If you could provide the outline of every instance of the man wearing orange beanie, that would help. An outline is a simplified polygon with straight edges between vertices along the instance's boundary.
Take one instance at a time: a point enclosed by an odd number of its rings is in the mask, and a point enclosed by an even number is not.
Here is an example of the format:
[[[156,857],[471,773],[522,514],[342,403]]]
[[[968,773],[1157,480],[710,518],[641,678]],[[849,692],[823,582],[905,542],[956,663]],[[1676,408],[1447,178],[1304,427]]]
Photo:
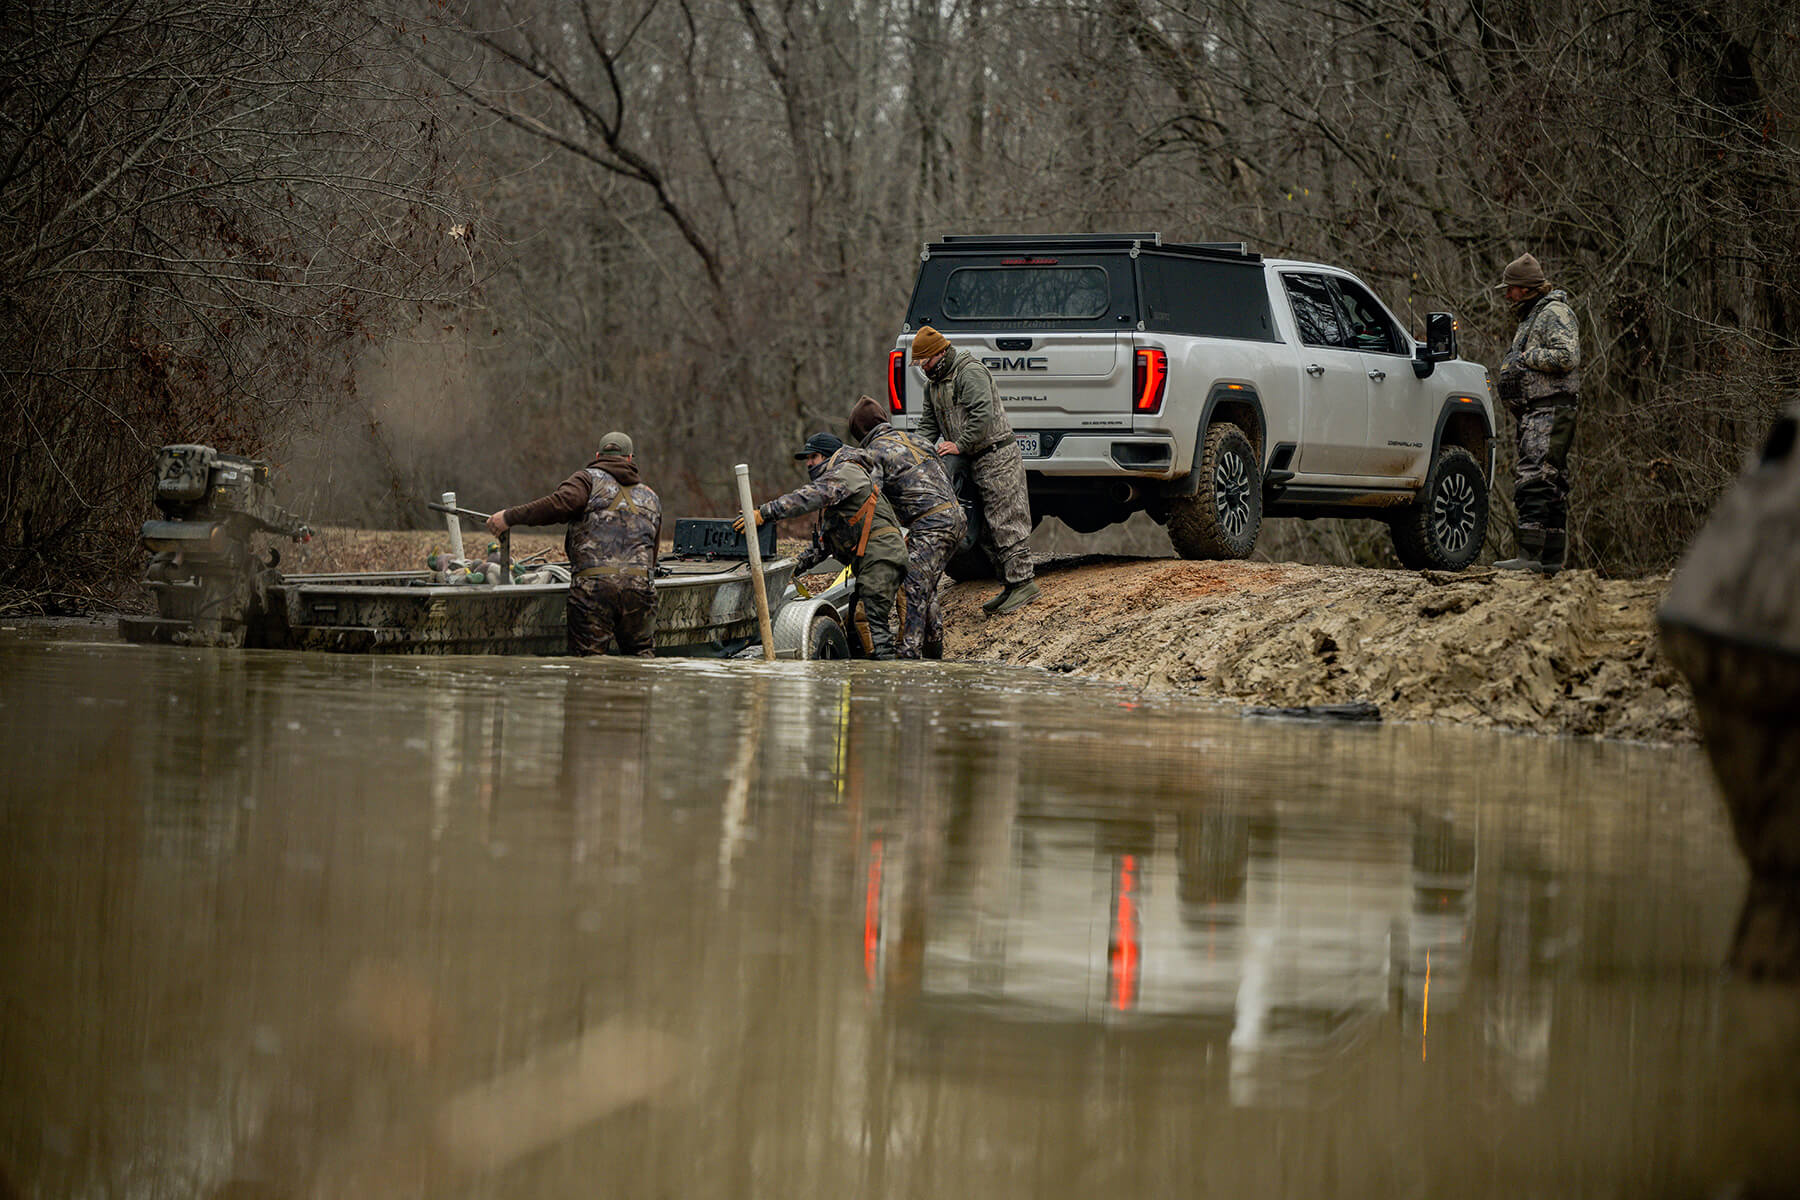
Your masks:
[[[935,447],[940,456],[961,455],[966,461],[981,495],[985,520],[980,546],[994,564],[1004,586],[1001,592],[982,604],[989,615],[1007,614],[1039,597],[1029,545],[1031,522],[1027,483],[1021,452],[988,368],[970,352],[955,350],[944,335],[927,324],[915,334],[911,348],[912,360],[928,379],[925,407],[918,422],[917,435]]]

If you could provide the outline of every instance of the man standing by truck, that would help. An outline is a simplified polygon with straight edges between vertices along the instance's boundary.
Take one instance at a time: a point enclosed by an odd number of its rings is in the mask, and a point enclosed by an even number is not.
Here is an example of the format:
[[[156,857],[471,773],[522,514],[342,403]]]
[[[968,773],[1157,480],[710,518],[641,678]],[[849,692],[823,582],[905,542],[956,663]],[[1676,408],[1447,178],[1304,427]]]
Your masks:
[[[604,436],[594,459],[545,497],[490,515],[486,528],[497,537],[513,525],[569,524],[564,544],[572,575],[567,606],[569,653],[579,656],[602,655],[616,636],[621,654],[654,656],[656,599],[653,582],[661,533],[661,507],[658,495],[640,480],[630,436],[615,431]]]
[[[996,566],[1004,587],[981,607],[991,615],[1008,613],[1039,597],[1029,546],[1030,514],[1028,490],[1021,452],[988,368],[970,352],[954,350],[944,335],[928,324],[920,328],[912,342],[912,359],[928,379],[926,402],[917,427],[918,434],[942,455],[961,455],[967,461],[982,498],[985,524],[981,546]]]
[[[812,482],[757,507],[754,513],[756,526],[817,511],[821,515],[812,543],[798,558],[794,574],[802,574],[829,556],[851,567],[870,633],[871,658],[890,661],[897,657],[891,623],[896,594],[907,571],[907,550],[894,512],[872,480],[860,451],[850,450],[837,436],[823,431],[812,434],[794,457],[805,465]],[[733,520],[734,529],[745,533],[742,515]]]
[[[897,648],[900,659],[920,659],[925,646],[942,644],[942,615],[937,593],[943,567],[964,536],[967,522],[941,461],[930,445],[890,424],[877,400],[864,394],[853,407],[847,427],[851,437],[873,461],[879,472],[878,485],[905,529],[908,565],[904,585],[906,616]]]
[[[1551,286],[1538,260],[1528,252],[1507,265],[1499,288],[1515,309],[1519,324],[1513,342],[1499,369],[1495,390],[1518,425],[1515,493],[1517,557],[1495,563],[1496,568],[1555,575],[1564,565],[1567,544],[1566,519],[1570,482],[1566,463],[1574,436],[1580,385],[1580,348],[1578,327],[1566,293]]]

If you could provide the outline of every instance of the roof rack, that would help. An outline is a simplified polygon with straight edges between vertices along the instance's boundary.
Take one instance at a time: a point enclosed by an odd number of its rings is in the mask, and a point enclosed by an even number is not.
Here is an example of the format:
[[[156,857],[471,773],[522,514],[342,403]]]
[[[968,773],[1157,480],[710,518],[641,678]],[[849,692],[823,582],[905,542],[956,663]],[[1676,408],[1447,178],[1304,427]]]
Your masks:
[[[934,253],[962,253],[1013,250],[1044,252],[1051,251],[1155,250],[1192,257],[1236,258],[1260,262],[1261,255],[1250,252],[1244,242],[1171,243],[1163,241],[1160,232],[1139,233],[1067,234],[946,235],[924,247],[921,257],[928,260]]]
[[[1159,233],[1120,233],[1116,234],[1077,234],[945,235],[939,242],[926,244],[926,257],[934,250],[978,251],[1015,248],[1038,250],[1060,249],[1067,250],[1114,250],[1159,245],[1162,241]]]

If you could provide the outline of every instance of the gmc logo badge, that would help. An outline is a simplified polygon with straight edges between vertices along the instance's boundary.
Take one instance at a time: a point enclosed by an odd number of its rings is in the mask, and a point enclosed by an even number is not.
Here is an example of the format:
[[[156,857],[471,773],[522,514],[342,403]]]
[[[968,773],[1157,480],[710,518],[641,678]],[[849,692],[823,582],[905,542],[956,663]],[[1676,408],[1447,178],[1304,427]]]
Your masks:
[[[991,371],[1048,371],[1047,358],[1042,356],[1024,357],[995,357],[985,357],[980,361]]]

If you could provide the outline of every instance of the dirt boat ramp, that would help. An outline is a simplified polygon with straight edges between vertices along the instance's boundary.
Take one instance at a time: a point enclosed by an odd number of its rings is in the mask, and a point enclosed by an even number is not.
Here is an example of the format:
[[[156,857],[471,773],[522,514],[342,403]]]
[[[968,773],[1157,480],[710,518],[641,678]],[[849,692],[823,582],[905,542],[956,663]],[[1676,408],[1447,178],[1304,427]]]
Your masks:
[[[965,582],[945,590],[946,658],[1015,664],[1109,681],[1147,693],[1179,693],[1247,707],[1305,707],[1373,704],[1385,720],[1452,722],[1529,732],[1665,743],[1693,742],[1698,737],[1691,691],[1658,648],[1653,616],[1669,579],[1610,580],[1589,571],[1567,571],[1551,578],[1480,569],[1454,574],[1272,563],[1075,557],[1039,564],[1042,599],[1004,617],[985,617],[979,606],[997,585]]]

